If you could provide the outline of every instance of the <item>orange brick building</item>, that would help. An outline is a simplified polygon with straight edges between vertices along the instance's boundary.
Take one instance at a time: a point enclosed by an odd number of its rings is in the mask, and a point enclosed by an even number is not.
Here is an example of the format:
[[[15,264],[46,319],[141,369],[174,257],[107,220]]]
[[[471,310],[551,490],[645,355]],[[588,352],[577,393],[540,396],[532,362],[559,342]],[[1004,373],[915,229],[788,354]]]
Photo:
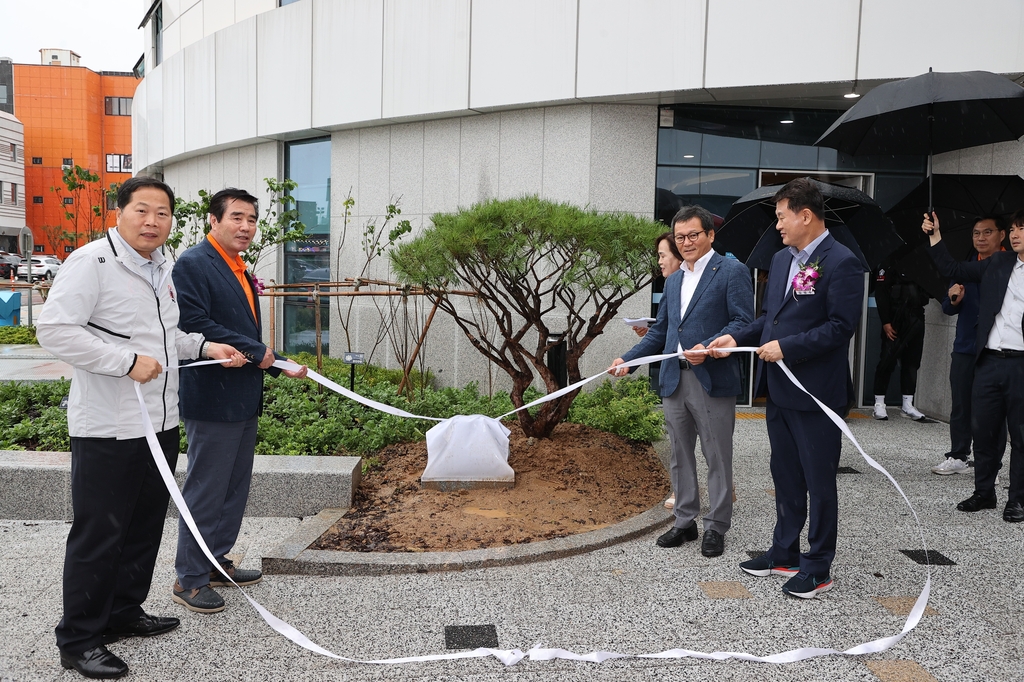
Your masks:
[[[24,124],[24,144],[26,223],[33,229],[36,253],[53,254],[62,259],[75,248],[88,242],[89,228],[96,230],[114,225],[113,204],[108,207],[100,190],[131,177],[131,100],[138,81],[132,73],[96,72],[84,67],[60,65],[55,61],[50,63],[50,50],[41,50],[43,65],[13,64],[14,113]],[[84,191],[77,197],[71,195],[61,181],[63,167],[78,165],[101,177],[91,192]],[[65,218],[65,208],[79,215],[77,245],[74,238],[63,241],[55,239],[53,230],[45,230],[43,226],[62,226],[64,231],[76,233],[76,226]],[[92,219],[91,205],[102,205],[105,215]],[[54,187],[61,189],[63,196],[53,191]]]

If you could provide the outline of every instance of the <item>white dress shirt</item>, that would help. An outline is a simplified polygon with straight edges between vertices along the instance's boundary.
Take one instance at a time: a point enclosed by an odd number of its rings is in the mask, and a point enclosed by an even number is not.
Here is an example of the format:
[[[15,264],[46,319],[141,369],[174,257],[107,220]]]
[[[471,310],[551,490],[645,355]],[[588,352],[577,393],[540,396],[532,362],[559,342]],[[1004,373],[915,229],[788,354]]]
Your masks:
[[[1024,351],[1024,333],[1022,333],[1022,318],[1024,318],[1024,263],[1019,258],[1015,260],[1001,307],[997,313],[985,347],[994,350],[1013,350]]]
[[[680,320],[684,317],[703,272],[714,253],[714,249],[709,249],[708,253],[698,259],[694,264],[691,271],[688,263],[684,261],[681,267],[683,275],[681,287],[680,301]]]

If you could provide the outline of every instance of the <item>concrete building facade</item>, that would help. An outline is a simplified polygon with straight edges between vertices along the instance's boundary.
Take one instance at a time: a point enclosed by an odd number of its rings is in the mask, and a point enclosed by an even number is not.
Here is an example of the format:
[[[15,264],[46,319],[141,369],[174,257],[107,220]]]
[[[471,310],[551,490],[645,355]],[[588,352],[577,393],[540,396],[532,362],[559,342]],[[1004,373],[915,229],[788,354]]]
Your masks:
[[[1024,71],[1024,6],[1015,0],[944,1],[900,0],[640,0],[300,0],[279,6],[271,0],[148,0],[139,6],[146,19],[146,75],[134,93],[133,122],[134,172],[160,174],[182,195],[233,184],[257,190],[263,177],[306,176],[298,191],[318,239],[297,251],[283,250],[257,273],[285,282],[327,269],[332,280],[352,275],[359,262],[351,235],[341,245],[345,198],[356,200],[350,226],[381,215],[385,204],[400,196],[403,215],[421,230],[433,214],[487,199],[533,194],[601,209],[660,216],[672,195],[716,208],[767,181],[801,173],[840,174],[852,178],[891,206],[924,176],[923,159],[850,159],[809,145],[852,101],[843,95],[865,92],[880,83],[928,71],[989,70],[1017,79]],[[427,362],[450,385],[485,380],[484,361],[450,324],[436,322],[427,343]],[[633,342],[632,332],[618,324],[588,350],[584,372],[598,371]],[[918,405],[939,416],[949,405],[941,396],[948,345],[923,375]],[[356,306],[356,346],[365,347],[379,328],[379,316],[369,303]],[[988,153],[990,172],[1018,172],[1021,146],[1015,142]],[[649,313],[652,297],[641,292],[622,312],[630,317]],[[342,351],[336,306],[329,305],[331,352]],[[947,155],[936,163],[971,166],[972,151]],[[944,334],[949,321],[931,317],[931,340]],[[286,322],[276,340],[288,351],[291,332]],[[927,41],[907,41],[909,34],[929,36]]]
[[[0,111],[0,250],[18,254],[18,236],[26,225],[25,196],[24,141],[24,126],[16,117],[4,111]]]

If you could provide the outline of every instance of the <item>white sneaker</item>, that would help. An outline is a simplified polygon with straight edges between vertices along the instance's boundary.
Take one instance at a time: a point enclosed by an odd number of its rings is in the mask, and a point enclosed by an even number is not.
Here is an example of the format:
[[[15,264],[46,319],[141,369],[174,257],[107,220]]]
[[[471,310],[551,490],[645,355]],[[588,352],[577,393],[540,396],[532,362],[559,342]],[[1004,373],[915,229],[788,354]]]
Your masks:
[[[960,460],[949,456],[945,461],[931,468],[932,473],[940,475],[949,475],[959,473],[969,473],[970,469],[966,461]]]
[[[885,405],[880,403],[875,403],[873,411],[873,418],[877,420],[887,420],[888,418]]]
[[[919,421],[926,418],[924,414],[919,411],[914,405],[904,405],[901,409],[902,416],[909,418],[915,421]]]
[[[669,509],[673,509],[675,504],[675,498],[674,496],[670,496],[664,503],[664,507]]]

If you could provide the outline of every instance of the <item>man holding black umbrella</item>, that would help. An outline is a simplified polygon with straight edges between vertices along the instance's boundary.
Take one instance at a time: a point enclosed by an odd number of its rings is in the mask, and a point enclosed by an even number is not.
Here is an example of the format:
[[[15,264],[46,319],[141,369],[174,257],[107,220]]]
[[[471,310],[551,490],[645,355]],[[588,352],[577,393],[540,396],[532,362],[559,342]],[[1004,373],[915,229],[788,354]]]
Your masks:
[[[951,281],[948,294],[942,303],[942,310],[947,315],[957,315],[956,334],[951,355],[949,380],[951,391],[950,433],[951,449],[942,462],[930,469],[937,475],[950,475],[958,473],[970,473],[972,469],[968,462],[972,444],[971,427],[971,393],[974,380],[974,371],[976,352],[975,339],[979,308],[979,292],[977,283]],[[968,255],[967,262],[981,261],[1002,250],[1001,245],[1005,238],[1005,222],[1000,218],[981,218],[976,221],[972,229],[973,252]],[[996,447],[1000,451],[1005,450],[1005,430],[1001,443]]]
[[[1008,499],[1003,512],[1003,521],[1015,523],[1024,521],[1024,401],[1024,258],[1024,209],[1013,215],[1009,237],[1013,252],[998,252],[984,260],[973,262],[956,262],[940,244],[941,234],[937,216],[925,214],[921,229],[928,235],[931,246],[929,253],[943,275],[964,282],[979,282],[979,308],[975,354],[975,375],[971,397],[973,405],[972,430],[975,454],[975,489],[971,496],[957,505],[958,511],[971,512],[997,508],[995,481],[1002,462],[1003,450],[1000,446],[1005,424],[1009,426],[1011,446]]]

